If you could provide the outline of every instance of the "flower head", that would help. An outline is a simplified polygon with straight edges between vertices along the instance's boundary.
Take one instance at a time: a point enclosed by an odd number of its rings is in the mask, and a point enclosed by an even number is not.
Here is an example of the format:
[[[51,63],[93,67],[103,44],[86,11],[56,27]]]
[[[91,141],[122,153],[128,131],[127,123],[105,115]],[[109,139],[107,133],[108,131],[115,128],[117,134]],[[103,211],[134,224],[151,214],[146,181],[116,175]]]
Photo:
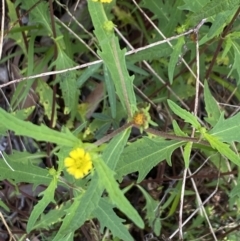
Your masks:
[[[72,175],[77,179],[82,178],[88,174],[93,167],[93,166],[90,154],[87,152],[82,148],[77,148],[73,150],[69,153],[69,156],[71,157],[66,157],[64,161],[64,163],[67,168],[67,172],[71,175]]]
[[[139,126],[143,126],[147,120],[147,119],[143,112],[138,112],[134,115],[133,119],[133,123]]]
[[[157,124],[152,121],[149,113],[150,105],[148,105],[148,106],[140,108],[139,109],[135,114],[132,119],[132,123],[137,126],[138,126],[141,131],[148,128],[150,124],[154,126],[157,126]]]

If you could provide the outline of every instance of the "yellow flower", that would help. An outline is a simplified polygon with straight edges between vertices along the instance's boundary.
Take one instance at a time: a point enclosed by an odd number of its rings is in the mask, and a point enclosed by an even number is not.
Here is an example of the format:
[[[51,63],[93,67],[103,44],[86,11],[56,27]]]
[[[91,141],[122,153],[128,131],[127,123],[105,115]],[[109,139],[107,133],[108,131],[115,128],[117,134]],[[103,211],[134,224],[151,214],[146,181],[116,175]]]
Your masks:
[[[111,0],[91,0],[95,2],[100,1],[102,3],[111,3],[113,1]]]
[[[145,113],[139,112],[135,114],[133,118],[133,123],[139,126],[143,126],[145,123],[147,118],[146,117],[144,114]]]
[[[88,174],[93,167],[93,166],[90,154],[87,152],[82,148],[77,148],[73,150],[69,153],[69,156],[71,157],[66,157],[64,161],[64,163],[67,168],[67,172],[71,175],[72,175],[77,179],[82,178]]]

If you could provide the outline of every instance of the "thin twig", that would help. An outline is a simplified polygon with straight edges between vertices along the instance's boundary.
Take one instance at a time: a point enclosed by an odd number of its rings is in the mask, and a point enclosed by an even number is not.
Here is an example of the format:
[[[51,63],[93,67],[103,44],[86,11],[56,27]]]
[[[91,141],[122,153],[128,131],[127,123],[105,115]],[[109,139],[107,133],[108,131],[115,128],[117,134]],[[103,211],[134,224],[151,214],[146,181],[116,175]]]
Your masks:
[[[8,233],[11,238],[10,240],[14,239],[12,240],[17,241],[11,231],[9,227],[8,226],[7,222],[5,220],[4,215],[3,217],[2,212],[0,212],[0,218],[1,218],[4,225],[8,232]]]

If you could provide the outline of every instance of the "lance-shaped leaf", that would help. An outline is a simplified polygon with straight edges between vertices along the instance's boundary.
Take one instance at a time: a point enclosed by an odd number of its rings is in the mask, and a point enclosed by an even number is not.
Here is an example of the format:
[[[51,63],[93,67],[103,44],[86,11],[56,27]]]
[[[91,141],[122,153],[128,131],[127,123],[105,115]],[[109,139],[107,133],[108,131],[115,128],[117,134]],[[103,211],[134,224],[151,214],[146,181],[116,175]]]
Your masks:
[[[118,39],[115,35],[113,31],[114,27],[112,22],[107,19],[103,5],[101,2],[88,1],[88,6],[89,10],[95,30],[94,32],[99,42],[101,49],[98,53],[103,60],[108,69],[111,74],[112,79],[114,83],[117,93],[123,106],[127,111],[129,116],[132,116],[136,109],[136,100],[133,88],[133,81],[134,77],[130,77],[126,66],[125,57],[126,50],[121,50],[120,48]]]
[[[36,222],[39,217],[44,211],[45,209],[49,204],[51,202],[55,203],[54,196],[55,190],[57,186],[57,179],[58,178],[54,177],[51,182],[50,184],[45,191],[44,191],[40,194],[43,195],[42,199],[35,205],[33,211],[32,211],[28,221],[27,228],[27,232],[29,233],[33,228]]]
[[[171,162],[171,155],[174,150],[180,146],[184,145],[185,141],[178,141],[174,140],[168,141],[156,138],[154,139],[150,139],[145,137],[140,140],[128,146],[123,152],[120,159],[116,169],[116,173],[119,178],[133,172],[139,172],[139,176],[137,182],[141,182],[149,172],[152,168],[162,161],[167,160],[169,165]]]
[[[114,206],[110,204],[103,198],[102,197],[99,203],[99,206],[94,210],[93,215],[95,217],[100,221],[101,228],[101,232],[103,233],[103,229],[106,227],[110,229],[112,234],[113,234],[113,237],[117,237],[123,240],[133,241],[133,239],[129,233],[126,227],[125,227],[122,222],[125,220],[119,218],[113,210]]]
[[[74,146],[78,144],[80,145],[81,141],[70,133],[69,131],[65,133],[59,132],[51,129],[43,125],[39,126],[33,124],[29,122],[23,121],[18,119],[9,113],[0,108],[0,115],[1,123],[0,125],[4,126],[8,129],[14,131],[16,135],[28,136],[36,140],[42,141],[46,141],[54,143],[65,146]]]
[[[194,115],[187,111],[183,109],[174,103],[173,101],[169,100],[168,101],[169,106],[174,113],[180,117],[186,122],[191,124],[194,128],[199,129],[201,128],[201,126],[198,121],[196,117]]]
[[[234,151],[230,149],[229,145],[226,144],[222,142],[215,136],[211,135],[207,133],[204,133],[204,138],[209,142],[211,146],[224,156],[226,157],[235,164],[240,167],[240,159],[239,155],[237,155]]]

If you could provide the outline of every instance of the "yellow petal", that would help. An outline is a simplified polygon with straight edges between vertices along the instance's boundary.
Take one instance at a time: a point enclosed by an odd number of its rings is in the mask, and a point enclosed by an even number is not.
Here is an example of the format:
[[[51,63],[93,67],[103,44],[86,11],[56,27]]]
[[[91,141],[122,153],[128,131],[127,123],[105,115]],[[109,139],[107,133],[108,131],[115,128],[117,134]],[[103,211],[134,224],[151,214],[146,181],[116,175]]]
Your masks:
[[[85,159],[87,161],[91,161],[91,157],[89,153],[86,153],[85,156],[84,160]]]
[[[75,172],[74,176],[76,179],[83,178],[85,176],[83,172],[82,171],[82,170],[77,169]]]
[[[64,164],[67,168],[68,167],[75,165],[75,160],[69,157],[67,157],[66,159],[65,157]]]
[[[85,150],[82,148],[77,148],[77,152],[78,158],[83,158],[85,154]]]
[[[71,168],[67,168],[67,172],[72,175],[76,175],[75,174],[77,170],[75,167],[69,167]]]

